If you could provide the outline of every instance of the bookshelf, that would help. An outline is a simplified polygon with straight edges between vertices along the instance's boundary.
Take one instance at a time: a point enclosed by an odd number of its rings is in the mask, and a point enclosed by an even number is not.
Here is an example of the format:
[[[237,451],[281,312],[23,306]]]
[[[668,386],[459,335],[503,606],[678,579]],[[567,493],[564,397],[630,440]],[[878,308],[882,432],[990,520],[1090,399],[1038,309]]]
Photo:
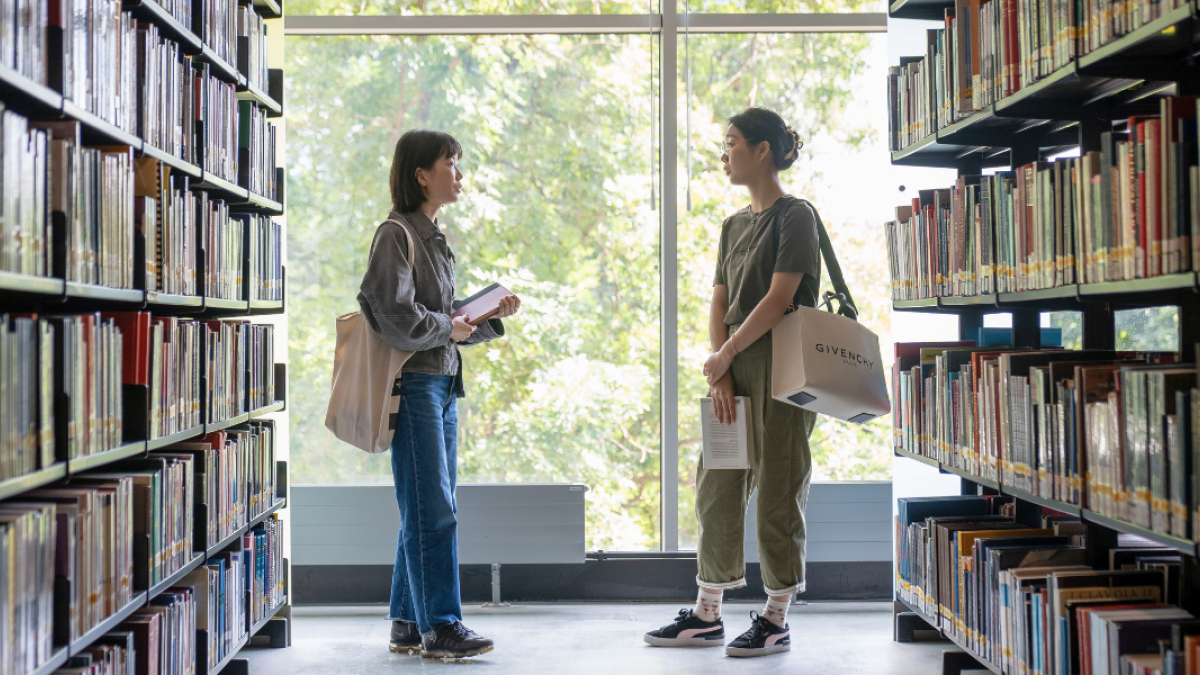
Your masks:
[[[1199,4],[1191,2],[1164,3],[1156,16],[1086,52],[1081,38],[1069,60],[1020,88],[946,123],[935,120],[934,127],[921,137],[895,140],[890,155],[894,165],[954,169],[960,177],[978,175],[989,169],[1024,166],[1076,148],[1082,153],[1101,150],[1102,135],[1133,116],[1159,116],[1161,101],[1170,97],[1200,95],[1200,65],[1195,62],[1200,42]],[[1039,314],[1044,311],[1069,311],[1081,314],[1083,349],[1115,349],[1114,311],[1163,306],[1179,307],[1179,360],[1185,368],[1194,368],[1200,337],[1200,272],[1183,271],[1118,281],[1059,284],[1035,290],[892,301],[894,311],[940,313],[959,317],[959,340],[973,339],[986,314],[1011,313],[1014,348],[1040,348]],[[1193,604],[1183,608],[1200,615],[1200,548],[1198,542],[1097,513],[1082,495],[1079,504],[1048,498],[923,455],[894,447],[894,455],[960,477],[963,495],[1005,495],[1014,499],[1015,520],[1035,527],[1044,508],[1079,518],[1086,529],[1087,559],[1098,562],[1115,544],[1118,533],[1136,535],[1182,555],[1181,580]],[[1002,671],[917,607],[898,596],[894,598],[894,639],[911,642],[915,631],[932,631],[962,650],[944,652],[943,673],[985,669],[997,674]],[[944,0],[897,0],[889,6],[890,18],[939,21],[938,29],[947,29],[946,10],[955,11],[955,2]],[[911,94],[937,100],[936,86],[923,84]],[[1074,12],[1075,2],[1061,4],[1068,15]]]
[[[176,51],[164,62],[182,74],[181,78],[197,78],[205,71],[228,90],[235,130],[241,123],[237,100],[247,101],[263,118],[278,119],[283,115],[283,70],[272,69],[260,86],[252,85],[247,60],[242,52],[249,49],[253,38],[261,56],[268,52],[265,32],[251,38],[217,34],[227,49],[218,48],[201,37],[206,29],[204,8],[211,0],[123,0],[112,5],[128,21],[122,39],[134,41],[124,52],[112,50],[122,67],[135,72],[138,101],[120,103],[125,110],[138,109],[136,126],[72,98],[65,74],[71,67],[67,29],[43,25],[40,31],[30,31],[29,45],[39,34],[47,72],[40,76],[25,75],[8,62],[0,63],[0,105],[5,115],[19,116],[33,135],[42,130],[47,154],[40,155],[48,175],[54,143],[70,136],[60,135],[65,127],[77,134],[75,149],[121,146],[134,158],[127,184],[132,186],[137,171],[139,181],[145,178],[140,172],[149,166],[170,182],[162,181],[148,203],[151,209],[164,205],[168,187],[195,201],[178,201],[177,216],[196,220],[170,243],[193,253],[194,292],[166,292],[155,277],[164,267],[181,268],[180,259],[166,259],[165,236],[152,228],[159,227],[166,231],[164,210],[135,212],[142,205],[126,193],[117,194],[107,182],[97,198],[125,205],[107,212],[105,225],[119,228],[103,235],[111,239],[114,232],[130,241],[119,252],[124,257],[114,266],[132,269],[133,282],[120,287],[79,280],[63,260],[72,252],[66,234],[72,219],[51,196],[50,179],[46,179],[44,202],[26,227],[47,232],[46,249],[35,254],[44,257],[44,270],[29,274],[29,269],[10,271],[11,256],[5,257],[0,245],[0,316],[73,317],[102,313],[149,314],[148,321],[187,322],[206,327],[208,322],[283,315],[286,312],[286,269],[280,263],[282,229],[265,234],[253,247],[250,227],[232,230],[241,233],[226,252],[232,266],[239,270],[233,297],[207,293],[205,254],[210,241],[195,205],[219,200],[230,216],[229,221],[215,220],[214,227],[232,227],[240,218],[277,217],[285,214],[283,167],[274,167],[276,192],[258,195],[238,184],[207,171],[202,162],[208,147],[205,112],[198,103],[194,109],[183,109],[182,118],[173,122],[186,141],[159,143],[159,147],[132,129],[141,129],[152,114],[142,117],[142,99],[157,98],[168,86],[160,79],[155,90],[140,69],[151,67],[138,51],[161,45]],[[265,602],[270,604],[261,616],[262,604],[251,613],[254,602],[262,602],[262,596],[253,596],[243,577],[242,586],[226,586],[224,578],[219,592],[234,600],[240,587],[244,633],[217,661],[210,663],[205,646],[208,644],[203,629],[188,638],[195,643],[197,675],[216,675],[219,671],[247,673],[247,663],[238,651],[260,633],[270,638],[270,647],[290,645],[288,560],[282,554],[284,525],[277,519],[287,506],[287,461],[275,458],[282,448],[267,416],[287,410],[286,365],[274,363],[273,350],[265,345],[258,353],[258,362],[239,346],[234,348],[240,360],[228,370],[239,382],[234,413],[219,419],[208,414],[217,383],[209,381],[208,328],[197,329],[202,337],[186,355],[180,346],[179,361],[161,367],[176,368],[187,358],[196,370],[198,422],[173,433],[154,436],[151,432],[151,385],[130,384],[128,371],[110,370],[105,379],[94,372],[84,378],[101,380],[103,387],[93,390],[104,394],[109,416],[117,419],[116,442],[67,450],[75,436],[67,436],[69,402],[81,394],[68,389],[69,366],[58,349],[19,353],[39,364],[48,363],[45,373],[32,368],[27,410],[43,399],[53,406],[26,412],[42,426],[36,441],[38,454],[30,459],[26,446],[9,446],[0,437],[0,509],[52,503],[47,495],[61,495],[63,489],[82,490],[113,475],[129,476],[161,460],[201,467],[200,460],[179,460],[188,452],[207,453],[194,448],[222,434],[239,439],[235,443],[261,443],[265,449],[244,456],[264,458],[258,467],[243,467],[238,473],[257,471],[262,493],[243,494],[239,520],[230,520],[229,529],[215,542],[205,536],[208,501],[201,483],[204,473],[187,474],[198,499],[194,523],[180,525],[182,532],[195,530],[194,547],[171,554],[171,566],[156,567],[155,577],[149,573],[154,555],[147,547],[151,536],[135,530],[134,511],[140,514],[151,509],[129,498],[135,509],[125,512],[134,542],[124,540],[124,528],[108,534],[119,548],[126,546],[133,550],[132,568],[124,572],[131,581],[127,600],[79,633],[67,627],[73,615],[69,597],[83,589],[75,586],[82,578],[49,575],[54,580],[45,605],[51,609],[36,620],[44,622],[37,635],[33,631],[15,638],[26,654],[38,652],[35,658],[12,656],[0,642],[0,660],[22,658],[12,662],[13,672],[24,675],[51,675],[78,657],[85,657],[100,644],[112,644],[113,630],[134,631],[129,626],[149,609],[161,607],[189,579],[203,572],[216,558],[236,556],[241,550],[252,551],[256,540],[272,547],[264,557],[267,566],[278,565],[273,577],[278,585],[267,584],[265,574],[258,589],[269,594]],[[282,1],[260,0],[253,3],[228,3],[230,11],[247,11],[263,19],[282,19]],[[128,365],[128,354],[148,359],[143,365],[155,372],[152,351],[130,351],[133,335],[125,345],[114,344],[111,349]],[[185,522],[183,508],[169,505],[165,469],[155,480],[165,480],[156,504],[166,513],[169,507],[177,524]],[[235,559],[243,566],[229,569],[230,576],[254,576],[259,558],[249,555]],[[183,99],[200,90],[191,85],[198,79],[179,79]],[[173,125],[166,103],[157,108],[165,128]],[[137,42],[140,30],[143,35],[156,30],[157,41]],[[14,406],[15,389],[5,391],[5,406]],[[31,349],[39,349],[46,336],[35,333]],[[6,163],[0,182],[19,175],[19,170],[10,173]],[[105,550],[109,540],[95,539],[96,550]],[[266,383],[274,381],[274,396],[267,398]],[[18,548],[16,555],[32,555],[32,547]],[[282,34],[282,22],[275,21],[270,30]],[[44,555],[47,549],[52,557],[59,552],[52,546],[36,554]],[[265,329],[264,346],[275,334]],[[5,453],[22,453],[23,459],[11,459]],[[139,183],[137,200],[147,196]],[[153,218],[143,230],[142,216]],[[273,529],[269,545],[263,531]],[[76,78],[87,79],[91,73],[75,73]],[[237,54],[227,48],[236,43]],[[147,655],[137,650],[136,659]],[[33,467],[23,471],[13,466]],[[233,155],[240,150],[237,145],[232,148]],[[186,484],[179,472],[180,486]]]
[[[892,153],[893,164],[948,168],[973,168],[1008,165],[996,159],[1007,150],[1021,154],[1020,164],[1029,161],[1032,155],[1049,155],[1097,136],[1085,121],[1116,120],[1147,112],[1157,112],[1157,97],[1193,93],[1200,79],[1196,70],[1187,66],[1191,45],[1200,34],[1195,5],[1192,1],[1064,66],[1037,81],[959,121],[932,132],[914,144]],[[943,11],[954,5],[943,1],[915,4],[940,20]],[[929,18],[905,13],[904,7],[914,3],[901,1],[893,5],[893,18]]]

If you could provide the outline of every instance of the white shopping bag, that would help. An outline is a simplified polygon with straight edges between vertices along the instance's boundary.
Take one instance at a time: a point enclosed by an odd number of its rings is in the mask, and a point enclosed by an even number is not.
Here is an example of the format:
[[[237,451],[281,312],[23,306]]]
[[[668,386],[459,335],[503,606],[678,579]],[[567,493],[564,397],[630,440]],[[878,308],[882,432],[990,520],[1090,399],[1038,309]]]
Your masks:
[[[881,360],[878,336],[853,319],[820,309],[801,307],[782,318],[772,331],[773,355],[772,396],[776,399],[845,421],[863,423],[890,412],[890,404]]]

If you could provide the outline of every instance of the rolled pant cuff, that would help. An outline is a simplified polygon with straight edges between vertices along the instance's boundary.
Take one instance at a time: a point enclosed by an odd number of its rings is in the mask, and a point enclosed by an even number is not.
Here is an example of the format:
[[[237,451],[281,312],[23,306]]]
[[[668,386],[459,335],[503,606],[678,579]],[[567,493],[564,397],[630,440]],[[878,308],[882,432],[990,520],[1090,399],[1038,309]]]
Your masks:
[[[731,590],[741,588],[747,585],[744,577],[731,582],[717,583],[703,581],[697,574],[696,581],[699,586],[715,590]]]
[[[768,596],[775,596],[775,597],[805,592],[806,582],[802,581],[798,583],[781,589],[774,589],[764,586],[764,589]]]

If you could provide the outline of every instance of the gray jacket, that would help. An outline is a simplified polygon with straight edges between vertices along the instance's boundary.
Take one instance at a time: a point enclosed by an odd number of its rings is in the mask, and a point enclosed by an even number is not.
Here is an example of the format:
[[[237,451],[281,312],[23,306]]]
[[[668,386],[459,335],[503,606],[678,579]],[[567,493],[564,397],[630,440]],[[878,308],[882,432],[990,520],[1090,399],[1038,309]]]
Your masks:
[[[450,340],[455,291],[454,255],[439,227],[420,210],[405,215],[392,210],[388,218],[408,224],[413,238],[415,259],[411,264],[408,258],[408,244],[404,231],[395,223],[383,223],[357,297],[362,313],[374,331],[394,349],[415,352],[404,367],[403,372],[456,376],[458,395],[462,396],[461,365],[457,345]],[[491,319],[476,327],[475,331],[462,345],[480,344],[504,335],[502,320]]]

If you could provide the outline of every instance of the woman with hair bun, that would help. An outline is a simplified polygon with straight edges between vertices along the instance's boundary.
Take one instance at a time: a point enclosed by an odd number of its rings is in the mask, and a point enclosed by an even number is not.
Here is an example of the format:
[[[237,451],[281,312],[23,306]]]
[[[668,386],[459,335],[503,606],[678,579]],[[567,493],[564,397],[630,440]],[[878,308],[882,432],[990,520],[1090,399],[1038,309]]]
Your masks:
[[[701,458],[697,476],[696,509],[700,527],[698,554],[698,598],[694,608],[681,610],[673,623],[645,634],[645,643],[662,647],[712,647],[725,645],[721,608],[723,590],[745,587],[744,526],[748,497],[757,488],[757,535],[762,577],[768,599],[762,613],[751,612],[751,627],[725,647],[727,656],[760,656],[790,650],[787,611],[794,594],[805,591],[805,510],[811,475],[810,439],[816,413],[772,399],[770,387],[772,364],[771,329],[795,306],[815,307],[820,279],[818,216],[810,204],[785,193],[778,173],[794,164],[803,142],[777,113],[761,108],[750,108],[730,118],[721,159],[731,184],[747,187],[751,204],[728,217],[722,224],[710,312],[710,337],[713,353],[703,365],[718,421],[735,422],[734,396],[748,396],[754,446],[752,469],[706,469]]]

